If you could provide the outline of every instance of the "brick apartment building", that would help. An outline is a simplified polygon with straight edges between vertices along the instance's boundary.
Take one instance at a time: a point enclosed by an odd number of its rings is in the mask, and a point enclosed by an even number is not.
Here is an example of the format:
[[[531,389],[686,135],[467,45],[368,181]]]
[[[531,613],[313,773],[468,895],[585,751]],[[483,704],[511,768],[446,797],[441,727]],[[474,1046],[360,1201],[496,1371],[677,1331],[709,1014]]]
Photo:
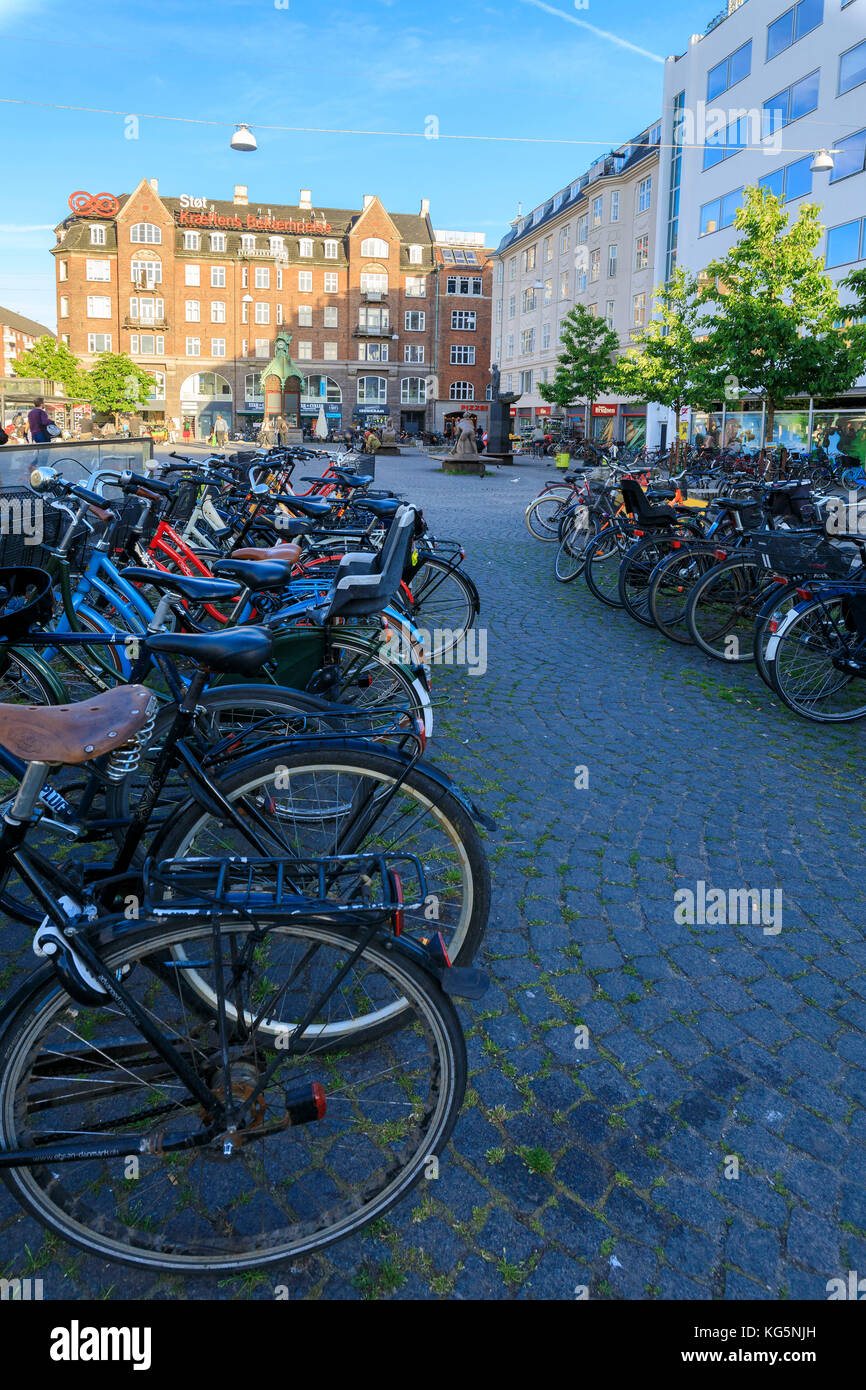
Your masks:
[[[59,223],[55,248],[59,334],[87,367],[100,351],[125,352],[153,375],[155,388],[142,416],[153,425],[174,418],[192,423],[199,437],[207,435],[218,412],[236,427],[261,419],[265,404],[262,374],[273,356],[276,334],[290,335],[289,353],[300,380],[299,423],[314,424],[323,405],[331,428],[386,421],[413,432],[433,428],[437,389],[449,392],[457,380],[471,383],[477,395],[478,360],[489,353],[489,286],[486,293],[486,328],[465,328],[470,319],[450,316],[452,301],[475,302],[474,287],[450,286],[451,264],[436,243],[426,199],[416,214],[389,213],[375,195],[365,195],[361,209],[316,208],[307,189],[295,205],[251,204],[245,186],[236,186],[231,203],[194,196],[164,197],[154,179],[142,181],[132,194],[92,200]],[[452,341],[461,343],[477,337],[476,362],[451,376]],[[436,379],[442,359],[448,361],[448,374]]]
[[[25,351],[32,347],[40,337],[55,336],[52,330],[46,326],[0,306],[0,379],[13,376],[13,362]]]
[[[439,288],[437,322],[440,339],[438,346],[438,398],[434,410],[434,427],[449,434],[462,411],[474,416],[482,428],[486,427],[490,393],[492,298],[492,269],[489,259],[491,252],[485,249],[483,234],[435,230],[435,253],[439,276]]]

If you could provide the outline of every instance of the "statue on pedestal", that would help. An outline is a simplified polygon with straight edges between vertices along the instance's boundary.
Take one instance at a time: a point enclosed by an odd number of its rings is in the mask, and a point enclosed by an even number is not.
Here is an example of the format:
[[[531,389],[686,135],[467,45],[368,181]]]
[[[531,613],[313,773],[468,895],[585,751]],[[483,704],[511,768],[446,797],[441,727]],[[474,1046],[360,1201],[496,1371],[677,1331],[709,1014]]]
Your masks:
[[[500,370],[498,364],[494,363],[491,366],[492,396],[492,400],[498,400],[500,395]]]
[[[475,427],[469,417],[463,414],[457,423],[455,433],[455,441],[450,451],[451,455],[460,458],[478,458],[475,434]]]

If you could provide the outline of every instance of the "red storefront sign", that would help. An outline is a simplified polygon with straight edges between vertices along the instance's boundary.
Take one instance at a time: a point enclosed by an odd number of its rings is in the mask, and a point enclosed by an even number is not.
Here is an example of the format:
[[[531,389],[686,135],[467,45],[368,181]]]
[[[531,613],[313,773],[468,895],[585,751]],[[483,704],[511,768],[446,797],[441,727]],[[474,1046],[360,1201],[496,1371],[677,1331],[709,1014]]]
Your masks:
[[[193,212],[186,208],[180,208],[176,213],[178,225],[194,227],[222,227],[238,230],[253,230],[273,232],[289,232],[305,234],[326,234],[331,232],[332,228],[331,224],[323,221],[305,221],[258,216],[249,212],[244,218],[237,215],[222,216],[213,211],[206,213]]]
[[[551,415],[552,407],[548,406],[546,407],[536,407],[536,417],[548,417]]]
[[[120,205],[117,197],[108,193],[101,193],[93,195],[83,191],[76,191],[69,196],[68,205],[73,213],[80,215],[108,217],[113,217],[119,209]]]
[[[616,416],[618,408],[616,404],[594,404],[592,407],[592,415],[595,417],[612,417]]]

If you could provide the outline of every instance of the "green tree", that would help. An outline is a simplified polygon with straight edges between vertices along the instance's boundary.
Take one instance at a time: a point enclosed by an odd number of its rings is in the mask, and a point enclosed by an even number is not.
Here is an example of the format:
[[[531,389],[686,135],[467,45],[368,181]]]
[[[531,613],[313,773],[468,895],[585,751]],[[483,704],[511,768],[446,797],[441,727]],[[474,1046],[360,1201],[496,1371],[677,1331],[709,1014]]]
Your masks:
[[[766,411],[765,445],[772,442],[776,410],[787,399],[800,395],[828,396],[850,388],[866,366],[866,335],[858,328],[841,330],[838,290],[815,253],[823,232],[817,205],[802,204],[790,225],[786,206],[766,189],[748,188],[734,221],[739,237],[726,256],[707,265],[700,299],[708,306],[706,351],[717,398],[746,395],[762,397]]]
[[[701,294],[699,279],[678,266],[673,272],[668,281],[654,290],[654,318],[615,364],[613,386],[617,393],[632,401],[653,402],[666,406],[675,412],[677,424],[673,452],[675,469],[679,460],[679,417],[681,408],[687,405],[699,408],[709,408],[715,399],[712,382],[709,377],[706,344],[703,338]]]
[[[112,413],[117,425],[119,413],[140,409],[145,403],[154,385],[154,379],[145,369],[137,365],[126,354],[100,353],[94,366],[87,374],[89,402],[96,413]]]
[[[593,402],[612,388],[615,355],[619,346],[618,336],[603,319],[591,314],[581,305],[575,305],[561,323],[561,338],[563,346],[552,383],[539,383],[539,393],[546,402],[564,407],[583,402],[587,407],[587,417],[589,422]]]
[[[13,363],[13,368],[18,376],[48,380],[60,385],[68,399],[87,399],[87,376],[79,360],[63,342],[49,335],[44,335],[38,339],[34,346],[21,354]]]

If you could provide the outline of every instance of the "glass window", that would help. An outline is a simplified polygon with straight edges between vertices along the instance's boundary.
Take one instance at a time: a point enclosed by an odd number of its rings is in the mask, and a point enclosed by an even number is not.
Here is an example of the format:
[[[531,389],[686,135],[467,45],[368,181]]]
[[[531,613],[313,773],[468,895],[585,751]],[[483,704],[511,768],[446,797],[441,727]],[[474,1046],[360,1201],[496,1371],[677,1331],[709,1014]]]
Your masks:
[[[323,322],[325,327],[330,328],[334,328],[338,327],[338,315],[339,313],[338,306],[325,306]]]
[[[268,358],[270,355],[270,339],[255,339],[255,356],[261,358]]]
[[[424,378],[410,378],[401,379],[401,403],[412,405],[425,405],[427,384]]]
[[[200,321],[200,301],[185,301],[185,319],[189,322],[196,322]]]
[[[269,236],[269,249],[271,254],[277,257],[285,256],[285,239],[281,236]]]
[[[388,277],[385,272],[373,271],[362,271],[360,277],[360,289],[362,293],[384,294],[388,292]]]
[[[648,176],[638,184],[638,211],[645,211],[649,209],[651,205],[652,187],[652,176]]]
[[[451,328],[464,331],[476,331],[477,315],[475,310],[452,310],[451,315]]]
[[[313,355],[312,348],[312,341],[308,340],[299,340],[297,346],[298,360],[312,360]]]
[[[188,286],[200,286],[200,265],[185,265],[185,284]]]
[[[592,211],[592,227],[598,227],[602,224],[603,210],[603,197],[599,196],[593,200]]]
[[[327,294],[334,294],[338,293],[339,283],[338,273],[334,272],[325,272],[324,277],[324,292]]]
[[[92,353],[104,352],[108,352],[112,351],[112,336],[109,334],[88,334],[88,351]]]
[[[767,62],[786,48],[790,46],[793,41],[794,27],[794,13],[793,8],[786,12],[768,26],[767,35]]]
[[[211,280],[211,287],[224,288],[226,284],[225,266],[211,266],[210,270]]]
[[[720,201],[721,205],[720,210],[720,226],[724,228],[733,224],[734,220],[734,216],[742,201],[742,187],[724,196]]]
[[[310,293],[313,289],[313,278],[312,271],[298,271],[298,291],[304,293]]]
[[[104,226],[100,225],[91,225],[90,230],[90,243],[93,245],[104,245],[106,240],[106,230]]]
[[[198,250],[200,247],[200,234],[196,231],[185,231],[183,234],[183,249],[187,250],[191,249]]]
[[[853,262],[860,258],[861,218],[829,229],[827,233],[827,243],[825,264],[829,268]]]
[[[201,343],[199,338],[186,337],[186,357],[196,357],[200,356],[200,349]]]
[[[334,240],[324,240],[324,257],[327,259],[336,259],[338,255],[338,243]]]
[[[811,167],[812,156],[807,156],[787,166],[785,170],[785,182],[784,197],[786,202],[801,197],[811,193],[812,182]]]
[[[97,296],[88,296],[86,301],[87,305],[87,317],[92,318],[111,318],[111,300],[109,297]]]
[[[86,259],[86,279],[89,281],[110,281],[110,260],[102,260]]]
[[[801,0],[795,7],[794,41],[798,40],[821,24],[823,19],[823,0]]]
[[[450,384],[449,391],[449,399],[454,400],[474,400],[474,387],[472,383],[465,381],[455,381]]]
[[[451,345],[450,352],[450,364],[475,365],[475,347],[461,344]]]
[[[359,376],[357,384],[357,397],[358,403],[369,404],[385,404],[387,400],[387,378],[376,376]]]
[[[220,357],[224,358],[226,355],[226,340],[223,338],[211,338],[211,356],[215,358]]]
[[[424,362],[424,344],[407,344],[404,348],[404,362],[418,364]]]
[[[226,305],[224,301],[211,301],[211,321],[215,323],[226,323]]]
[[[595,281],[599,279],[600,275],[600,249],[596,248],[591,252],[590,259],[590,280]]]
[[[817,70],[792,85],[791,92],[789,114],[789,121],[793,121],[817,108],[818,103],[819,71]]]
[[[571,229],[569,224],[560,229],[559,244],[559,249],[561,255],[568,251],[570,243],[570,237]]]
[[[406,276],[405,292],[407,297],[426,297],[426,277],[422,276]]]
[[[406,331],[424,331],[426,324],[426,311],[413,310],[404,312],[404,326]]]
[[[311,305],[298,305],[298,322],[299,326],[312,326],[313,318],[313,311]]]
[[[712,100],[749,75],[751,63],[751,39],[710,70],[707,77],[707,101]]]
[[[829,183],[835,183],[844,178],[863,170],[866,157],[866,130],[862,130],[844,139],[835,139],[834,144],[838,152],[835,156],[835,165],[830,174]]]
[[[335,341],[324,341],[323,360],[332,361],[336,361],[338,357],[338,343]]]
[[[635,269],[639,270],[644,269],[648,266],[648,258],[649,236],[647,233],[636,239],[635,265]]]
[[[270,267],[256,266],[254,284],[256,289],[268,289],[270,286]]]
[[[131,225],[130,232],[130,242],[137,243],[162,244],[162,232],[160,227],[149,223],[140,223]]]
[[[378,259],[387,259],[389,255],[389,245],[385,240],[377,238],[367,238],[362,241],[361,246],[361,255],[365,257],[372,257]]]
[[[841,55],[840,62],[838,91],[840,95],[865,82],[866,82],[866,40],[865,40]]]
[[[409,262],[412,264],[422,264],[423,250],[421,245],[414,244],[409,246]]]
[[[641,327],[645,326],[646,320],[646,294],[642,293],[633,297],[633,322],[635,327]]]
[[[608,277],[615,277],[617,272],[617,266],[618,248],[616,244],[610,244],[608,250],[608,267],[607,271]]]
[[[313,242],[311,238],[301,238],[299,241],[299,256],[310,259],[313,255]]]
[[[269,311],[271,306],[266,302],[257,302],[254,307],[254,320],[256,324],[269,324],[270,320]]]
[[[210,249],[214,252],[224,252],[226,249],[226,234],[221,232],[210,233]]]

